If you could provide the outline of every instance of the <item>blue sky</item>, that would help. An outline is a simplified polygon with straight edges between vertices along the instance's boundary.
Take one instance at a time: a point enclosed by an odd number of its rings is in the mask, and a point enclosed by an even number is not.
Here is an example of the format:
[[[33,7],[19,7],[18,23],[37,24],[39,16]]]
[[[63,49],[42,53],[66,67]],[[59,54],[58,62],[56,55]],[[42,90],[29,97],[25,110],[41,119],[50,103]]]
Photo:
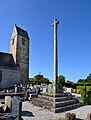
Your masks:
[[[9,51],[10,39],[12,32],[14,24],[16,24],[24,29],[28,31],[30,39],[30,77],[32,77],[40,73],[51,80],[53,79],[53,28],[52,24],[55,17],[58,19],[60,23],[58,27],[58,55],[59,75],[61,74],[65,76],[66,80],[70,80],[75,82],[79,79],[82,78],[86,78],[86,77],[90,72],[91,74],[91,57],[90,53],[91,49],[91,0],[0,0],[0,51],[4,52],[8,52]]]

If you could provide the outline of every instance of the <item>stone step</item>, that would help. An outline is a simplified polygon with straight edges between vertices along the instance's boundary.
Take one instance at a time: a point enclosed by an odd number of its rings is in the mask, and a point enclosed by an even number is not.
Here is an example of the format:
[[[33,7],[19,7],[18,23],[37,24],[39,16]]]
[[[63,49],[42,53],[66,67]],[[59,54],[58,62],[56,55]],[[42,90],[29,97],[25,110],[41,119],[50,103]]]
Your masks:
[[[55,102],[59,102],[68,100],[75,99],[71,96],[66,96],[62,97],[57,97],[55,98]]]
[[[52,101],[55,102],[53,101],[57,102],[69,100],[74,99],[72,96],[65,96],[57,97],[53,97],[49,96],[39,95],[38,97],[41,99],[50,100],[48,101]]]
[[[43,94],[44,96],[57,97],[61,97],[68,96],[68,94],[62,93],[57,93],[54,95],[53,93],[49,93],[47,92]]]
[[[76,100],[78,99],[64,101],[58,102],[54,102],[47,100],[38,98],[34,98],[34,100],[33,98],[31,102],[30,100],[31,103],[37,106],[47,109],[51,111],[54,111],[56,113],[65,111],[77,108],[82,106],[82,103],[80,103]]]
[[[44,107],[47,108],[45,107],[50,108],[58,108],[67,106],[72,105],[77,103],[78,104],[79,103],[77,99],[74,99],[65,101],[57,102],[53,102],[48,100],[37,98],[32,100],[32,104],[42,107],[46,106]]]
[[[50,96],[39,95],[38,98],[50,101],[54,102],[55,100],[55,98]]]
[[[56,108],[61,107],[67,106],[71,104],[71,105],[79,102],[78,101],[77,99],[70,99],[72,100],[68,100],[59,102],[55,102],[55,106]]]
[[[54,106],[54,102],[49,101],[44,99],[37,98],[33,98],[35,99],[32,99],[31,103],[34,105],[38,106],[43,108],[50,109],[52,108],[53,110]]]
[[[83,106],[83,104],[81,103],[75,103],[77,104],[72,104],[64,107],[56,108],[54,110],[55,113],[57,113],[66,111],[78,108],[79,107]]]

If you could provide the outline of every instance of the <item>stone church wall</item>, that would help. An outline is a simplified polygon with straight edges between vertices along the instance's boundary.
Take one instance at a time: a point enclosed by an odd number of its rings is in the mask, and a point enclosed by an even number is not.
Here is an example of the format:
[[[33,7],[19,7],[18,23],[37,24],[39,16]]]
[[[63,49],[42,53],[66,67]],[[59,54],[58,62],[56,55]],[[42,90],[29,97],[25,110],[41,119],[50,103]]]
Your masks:
[[[0,70],[2,70],[2,80],[0,82],[0,88],[8,88],[12,85],[18,84],[20,81],[20,75],[19,70],[15,69],[1,69]]]

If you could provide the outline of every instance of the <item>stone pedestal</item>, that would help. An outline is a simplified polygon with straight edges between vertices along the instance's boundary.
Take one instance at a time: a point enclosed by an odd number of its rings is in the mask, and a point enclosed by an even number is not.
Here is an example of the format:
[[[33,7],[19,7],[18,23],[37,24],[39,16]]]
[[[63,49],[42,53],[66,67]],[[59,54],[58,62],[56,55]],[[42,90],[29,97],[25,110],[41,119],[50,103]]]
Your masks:
[[[56,84],[56,93],[63,93],[63,89],[61,84]]]
[[[82,106],[82,103],[81,103],[75,98],[71,95],[69,94],[70,95],[63,93],[56,93],[55,95],[52,93],[46,93],[43,95],[39,95],[39,97],[37,98],[32,99],[31,103],[32,101],[32,105],[33,104],[40,107],[47,109],[55,113],[57,113],[69,110]]]

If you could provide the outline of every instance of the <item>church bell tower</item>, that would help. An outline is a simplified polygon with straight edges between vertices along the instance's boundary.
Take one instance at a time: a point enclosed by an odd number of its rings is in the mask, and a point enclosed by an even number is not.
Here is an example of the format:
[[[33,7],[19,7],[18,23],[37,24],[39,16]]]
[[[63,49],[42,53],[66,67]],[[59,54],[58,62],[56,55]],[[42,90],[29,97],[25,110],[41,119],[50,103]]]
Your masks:
[[[20,69],[20,78],[21,82],[25,82],[29,76],[29,37],[27,31],[26,31],[22,29],[16,25],[14,25],[14,28],[11,36],[10,43],[10,53],[13,55],[15,63],[18,65],[19,65]]]

